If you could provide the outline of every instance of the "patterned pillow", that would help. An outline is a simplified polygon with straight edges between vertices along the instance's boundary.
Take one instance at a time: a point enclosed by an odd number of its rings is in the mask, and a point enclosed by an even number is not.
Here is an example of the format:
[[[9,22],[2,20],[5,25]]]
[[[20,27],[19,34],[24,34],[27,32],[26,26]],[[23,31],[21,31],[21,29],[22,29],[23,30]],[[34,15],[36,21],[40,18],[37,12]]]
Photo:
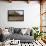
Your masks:
[[[14,27],[9,27],[8,32],[12,33],[13,35],[14,33]]]
[[[14,33],[18,33],[22,30],[20,28],[14,28]]]

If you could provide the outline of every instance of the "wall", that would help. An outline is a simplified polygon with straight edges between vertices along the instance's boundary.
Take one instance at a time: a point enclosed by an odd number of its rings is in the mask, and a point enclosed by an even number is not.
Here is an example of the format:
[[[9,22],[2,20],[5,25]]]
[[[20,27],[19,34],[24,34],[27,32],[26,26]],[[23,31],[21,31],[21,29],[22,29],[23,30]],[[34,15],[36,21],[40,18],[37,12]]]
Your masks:
[[[18,1],[14,2],[14,0],[12,3],[6,2],[1,2],[0,0],[0,26],[3,27],[23,27],[21,28],[26,27],[30,27],[31,28],[33,26],[40,26],[40,4],[36,1],[32,2],[32,1],[28,3],[30,4],[27,4],[27,3],[23,1],[23,2],[20,1],[16,2]],[[20,22],[22,21],[17,22],[19,21],[14,21],[12,22],[8,21],[8,10],[24,10],[24,21]]]

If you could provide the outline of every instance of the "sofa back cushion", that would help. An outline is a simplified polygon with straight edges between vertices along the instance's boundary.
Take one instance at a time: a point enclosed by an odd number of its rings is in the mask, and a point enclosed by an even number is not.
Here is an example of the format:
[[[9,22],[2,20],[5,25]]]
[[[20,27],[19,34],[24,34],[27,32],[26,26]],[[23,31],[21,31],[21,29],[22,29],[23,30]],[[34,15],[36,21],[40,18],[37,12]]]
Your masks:
[[[9,32],[13,34],[18,33],[22,35],[30,35],[31,37],[32,33],[32,30],[29,28],[19,28],[9,27]]]

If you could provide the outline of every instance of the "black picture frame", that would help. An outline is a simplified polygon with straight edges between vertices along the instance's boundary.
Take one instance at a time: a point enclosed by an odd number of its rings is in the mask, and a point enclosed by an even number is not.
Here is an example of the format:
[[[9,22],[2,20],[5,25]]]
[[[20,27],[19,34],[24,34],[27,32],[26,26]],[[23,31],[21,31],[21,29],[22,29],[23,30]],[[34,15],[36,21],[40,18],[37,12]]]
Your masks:
[[[8,21],[24,21],[24,10],[8,10]]]

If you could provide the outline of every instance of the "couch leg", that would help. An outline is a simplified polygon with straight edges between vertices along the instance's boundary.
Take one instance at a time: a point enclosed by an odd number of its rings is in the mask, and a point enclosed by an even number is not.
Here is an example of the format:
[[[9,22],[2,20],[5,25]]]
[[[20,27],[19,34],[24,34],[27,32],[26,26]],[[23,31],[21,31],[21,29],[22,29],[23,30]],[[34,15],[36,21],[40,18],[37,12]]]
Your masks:
[[[22,44],[20,45],[22,46]]]

